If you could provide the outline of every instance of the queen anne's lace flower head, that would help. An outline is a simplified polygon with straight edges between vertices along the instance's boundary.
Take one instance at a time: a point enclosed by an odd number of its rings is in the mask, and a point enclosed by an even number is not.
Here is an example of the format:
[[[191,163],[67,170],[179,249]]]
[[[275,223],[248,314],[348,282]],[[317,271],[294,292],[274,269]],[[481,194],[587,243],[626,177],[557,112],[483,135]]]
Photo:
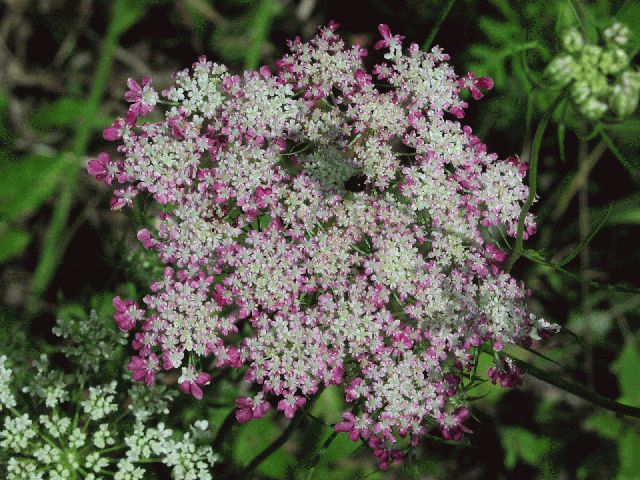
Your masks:
[[[488,341],[498,350],[508,342],[529,342],[541,332],[555,328],[525,310],[525,288],[500,267],[506,255],[490,240],[499,230],[514,237],[521,207],[529,192],[522,182],[527,167],[516,157],[501,161],[460,121],[468,105],[460,93],[467,89],[475,100],[493,85],[490,79],[456,75],[440,47],[424,53],[414,44],[404,51],[401,37],[382,24],[377,48],[388,49],[383,61],[368,72],[362,62],[368,51],[356,45],[347,49],[332,23],[309,42],[289,41],[290,52],[277,62],[275,73],[266,67],[238,76],[201,56],[191,70],[178,71],[159,101],[149,80],[129,83],[129,112],[104,131],[104,138],[118,141],[118,160],[104,154],[88,163],[88,171],[114,188],[113,209],[130,206],[139,193],[149,193],[162,208],[156,228],[137,233],[145,249],[155,249],[166,268],[141,305],[131,300],[114,299],[117,324],[125,331],[136,330],[133,346],[138,352],[128,365],[136,380],[152,384],[161,370],[182,369],[180,388],[199,398],[211,377],[195,367],[199,359],[212,358],[219,367],[246,368],[246,378],[259,392],[237,400],[239,421],[262,417],[272,404],[290,418],[325,385],[343,385],[349,409],[335,428],[369,444],[383,467],[401,459],[400,438],[409,437],[413,446],[431,427],[438,427],[446,438],[459,439],[469,429],[462,424],[469,418],[465,397],[475,348]],[[525,237],[536,230],[531,214],[526,219]],[[158,104],[169,105],[164,112],[157,111]],[[151,112],[148,122],[139,118]]]

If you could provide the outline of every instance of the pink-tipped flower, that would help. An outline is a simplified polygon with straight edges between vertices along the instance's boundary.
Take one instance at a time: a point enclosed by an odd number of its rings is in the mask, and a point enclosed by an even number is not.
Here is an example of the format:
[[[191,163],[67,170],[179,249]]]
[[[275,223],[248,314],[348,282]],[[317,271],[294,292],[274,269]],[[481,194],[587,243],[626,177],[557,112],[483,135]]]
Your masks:
[[[151,86],[151,79],[149,76],[145,76],[142,81],[142,85],[130,78],[128,79],[127,84],[129,89],[125,94],[125,98],[128,102],[132,102],[132,105],[130,105],[129,110],[142,117],[152,111],[159,98],[157,93]]]
[[[133,300],[123,300],[117,295],[113,300],[115,311],[114,317],[120,329],[125,333],[135,327],[136,323],[142,319],[144,315],[144,311],[139,308]]]
[[[233,368],[240,368],[242,365],[242,358],[240,352],[237,348],[233,346],[226,347],[226,358],[223,364]],[[231,326],[229,331],[235,333],[237,332],[237,328],[235,326]]]
[[[491,258],[497,262],[501,263],[502,262],[507,258],[507,254],[492,244],[488,243],[490,244],[486,244],[485,250],[489,254]]]
[[[91,160],[87,163],[87,170],[89,174],[93,176],[99,181],[104,181],[108,184],[111,184],[111,178],[109,170],[109,166],[111,165],[111,158],[109,154],[105,152],[103,152],[98,155],[97,159]]]
[[[209,384],[211,380],[211,375],[204,372],[197,372],[193,366],[190,366],[182,369],[182,375],[178,378],[179,387],[184,393],[193,395],[196,399],[201,400],[203,396],[202,386]]]
[[[491,380],[493,384],[499,383],[501,387],[508,388],[516,386],[522,383],[522,376],[524,372],[509,358],[505,358],[501,360],[496,360],[495,366],[488,370],[488,376]]]
[[[113,122],[112,126],[105,128],[102,133],[104,139],[108,141],[114,141],[118,140],[122,137],[121,126],[123,123],[122,119],[118,118]]]
[[[357,417],[350,412],[345,412],[342,416],[343,421],[339,422],[335,425],[335,431],[349,433],[349,438],[356,443],[360,438],[364,439],[368,439],[370,436],[369,428],[371,424],[370,418],[364,413],[361,417]]]
[[[306,397],[298,396],[290,394],[283,399],[278,402],[277,409],[279,411],[283,411],[286,418],[291,419],[295,414],[298,409],[303,407],[306,403]]]
[[[114,142],[121,139],[125,133],[135,125],[138,118],[138,114],[130,110],[125,113],[124,118],[116,118],[113,122],[110,127],[105,128],[102,132],[102,137],[109,142]]]
[[[345,389],[345,395],[347,402],[352,402],[363,396],[367,390],[367,386],[363,382],[363,378],[357,377],[351,381],[349,385]]]
[[[121,189],[114,190],[114,196],[111,200],[111,210],[119,210],[126,206],[131,206],[133,203],[133,199],[138,195],[139,191],[132,186],[130,185],[125,188]]]
[[[140,356],[133,356],[128,364],[128,368],[132,373],[133,379],[138,382],[144,381],[148,385],[154,384],[155,380],[155,375],[159,368],[159,358],[152,352],[148,357],[144,358]]]
[[[442,434],[445,439],[457,441],[461,440],[465,433],[472,433],[472,431],[462,424],[470,418],[470,411],[465,407],[460,407],[451,414],[444,413],[441,422],[441,428]]]
[[[264,188],[260,186],[258,186],[255,191],[256,205],[259,208],[266,208],[268,200],[268,198],[272,193],[272,189],[268,187]]]
[[[340,364],[333,368],[331,372],[331,378],[329,382],[329,384],[338,385],[342,383],[345,371],[344,367]]]
[[[308,43],[297,38],[273,71],[265,67],[233,76],[227,67],[199,58],[192,70],[177,71],[161,105],[148,77],[128,81],[130,110],[102,133],[107,140],[118,140],[112,160],[104,153],[86,167],[94,177],[114,184],[113,209],[133,204],[137,194],[156,204],[157,221],[137,234],[144,247],[154,251],[165,268],[144,297],[144,311],[130,301],[115,299],[116,319],[121,329],[134,331],[132,346],[138,353],[128,364],[136,380],[153,382],[158,371],[183,368],[179,388],[199,399],[210,377],[185,363],[187,354],[210,368],[242,368],[257,397],[239,397],[234,414],[240,423],[263,416],[270,407],[263,394],[288,418],[300,415],[299,409],[323,386],[339,385],[358,413],[346,412],[334,428],[355,440],[369,442],[384,469],[403,458],[397,442],[409,449],[436,421],[446,439],[460,439],[467,432],[468,400],[461,388],[461,375],[475,367],[474,348],[488,342],[497,350],[514,342],[522,344],[543,338],[552,326],[527,312],[525,286],[500,267],[505,254],[487,242],[486,230],[496,228],[514,237],[528,190],[520,178],[526,165],[515,159],[512,166],[490,152],[481,140],[452,116],[463,117],[468,104],[461,95],[478,99],[494,83],[470,73],[460,80],[440,47],[423,52],[416,43],[403,50],[403,36],[393,34],[387,25],[379,25],[384,62],[371,69],[361,60],[367,51],[359,46],[347,47],[332,23]],[[516,384],[520,371],[495,367],[489,378],[504,385]],[[536,228],[532,213],[525,218],[525,239]],[[373,88],[374,75],[394,88]],[[268,227],[255,219],[268,212]],[[155,108],[152,121],[141,116]]]
[[[137,120],[137,113],[130,111],[126,111],[124,119],[120,118],[117,118],[110,127],[105,128],[102,133],[104,139],[108,141],[115,141],[121,139],[126,131],[135,125]]]
[[[150,249],[156,246],[156,242],[151,235],[150,231],[147,229],[143,229],[138,232],[137,236],[138,240],[142,243],[145,249]]]
[[[236,406],[238,409],[235,414],[237,420],[241,423],[245,423],[253,419],[257,419],[261,418],[270,410],[271,406],[263,397],[261,392],[252,399],[248,397],[241,397],[236,399]]]
[[[378,467],[382,470],[387,470],[391,462],[394,464],[399,464],[404,461],[405,455],[401,450],[391,448],[386,441],[378,437],[371,437],[369,441],[369,446],[373,449],[373,454],[377,457],[379,462]]]
[[[460,78],[458,82],[460,87],[468,89],[475,100],[480,100],[484,95],[480,89],[489,90],[493,88],[494,84],[493,80],[489,77],[476,77],[473,72],[469,72],[465,77]]]
[[[465,112],[463,106],[453,106],[449,108],[449,112],[456,116],[459,120],[460,119],[464,118],[465,114]]]
[[[378,27],[379,32],[383,38],[374,44],[374,49],[381,49],[387,47],[392,51],[397,50],[401,47],[402,41],[405,37],[400,35],[392,35],[390,31],[389,26],[385,24],[379,24]]]
[[[517,166],[519,174],[523,177],[525,176],[529,166],[527,162],[520,160],[519,156],[517,155],[513,155],[515,156],[511,156],[506,159],[507,163]]]

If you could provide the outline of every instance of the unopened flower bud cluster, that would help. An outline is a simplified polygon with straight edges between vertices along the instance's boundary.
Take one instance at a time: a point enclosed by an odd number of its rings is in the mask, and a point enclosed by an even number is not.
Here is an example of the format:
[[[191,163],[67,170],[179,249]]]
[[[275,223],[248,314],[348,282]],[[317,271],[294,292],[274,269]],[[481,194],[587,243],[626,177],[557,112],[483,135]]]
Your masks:
[[[562,38],[563,51],[552,60],[545,70],[546,76],[558,87],[567,87],[579,112],[591,121],[596,121],[608,114],[622,119],[636,111],[640,94],[640,72],[631,63],[629,42],[630,38],[630,29],[621,23],[615,23],[602,32],[603,41],[601,45],[589,44],[577,29],[568,30]]]
[[[263,416],[273,405],[289,419],[326,385],[343,385],[349,408],[335,428],[349,432],[353,441],[366,441],[383,467],[401,460],[404,448],[432,429],[450,439],[461,439],[467,429],[466,377],[473,367],[473,351],[487,341],[497,349],[510,342],[528,343],[555,328],[526,310],[526,289],[500,267],[506,256],[489,239],[499,231],[514,237],[522,205],[529,191],[522,181],[528,167],[517,158],[499,159],[461,121],[468,106],[461,93],[464,89],[477,101],[492,84],[491,79],[456,75],[440,47],[424,53],[414,44],[404,50],[401,37],[382,24],[376,49],[385,49],[384,59],[368,72],[362,59],[369,53],[358,45],[348,48],[331,23],[309,42],[290,41],[290,52],[277,62],[275,73],[266,67],[237,76],[202,56],[191,69],[176,73],[172,86],[155,96],[150,78],[129,82],[129,112],[104,131],[105,139],[118,142],[118,156],[102,153],[88,164],[88,172],[114,188],[113,209],[131,206],[138,195],[151,195],[162,209],[155,227],[137,232],[143,247],[156,250],[165,267],[163,276],[152,283],[143,304],[115,297],[116,320],[122,331],[136,331],[132,344],[137,353],[128,364],[135,380],[153,385],[159,372],[178,369],[180,389],[198,398],[205,396],[211,377],[208,366],[242,368],[254,394],[237,399],[237,419],[242,422]],[[525,238],[536,230],[531,214],[525,221]]]

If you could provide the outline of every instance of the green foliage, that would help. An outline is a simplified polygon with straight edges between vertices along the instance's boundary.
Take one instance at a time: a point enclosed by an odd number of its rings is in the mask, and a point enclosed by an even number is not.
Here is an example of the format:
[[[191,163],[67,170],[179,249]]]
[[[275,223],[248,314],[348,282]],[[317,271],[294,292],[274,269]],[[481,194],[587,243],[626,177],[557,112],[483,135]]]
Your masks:
[[[336,386],[331,386],[324,389],[321,395],[316,402],[315,402],[311,411],[313,415],[322,418],[326,421],[334,423],[340,420],[340,416],[338,412],[343,412],[345,404],[344,396],[340,388]]]
[[[20,254],[30,243],[32,235],[19,226],[20,220],[33,214],[52,196],[59,184],[64,167],[68,160],[62,153],[56,156],[31,155],[15,161],[6,161],[0,164],[0,263]]]
[[[616,480],[637,480],[640,469],[640,434],[638,431],[630,430],[624,433],[620,439],[618,449],[619,449],[620,469],[616,478]]]
[[[595,336],[597,338],[604,338],[607,332],[609,332],[613,324],[613,320],[607,311],[599,310],[594,310],[586,314],[583,312],[571,312],[567,326],[573,331],[579,334],[586,334]]]
[[[479,43],[472,44],[468,50],[471,60],[469,68],[479,74],[492,76],[497,89],[504,89],[509,78],[516,77],[521,83],[520,88],[528,89],[530,82],[527,76],[527,54],[535,54],[537,59],[548,60],[550,56],[548,48],[538,40],[527,41],[527,35],[539,34],[548,28],[548,24],[553,21],[553,15],[548,14],[554,11],[554,1],[546,1],[532,2],[527,5],[528,12],[518,12],[513,4],[504,0],[492,0],[491,3],[499,14],[499,19],[491,16],[481,16],[478,21],[480,28],[486,37],[486,41]]]
[[[607,226],[634,225],[640,223],[640,193],[633,193],[629,195],[611,202],[607,206],[599,207],[594,207],[591,211],[594,216],[602,216],[606,210],[610,210],[610,213],[607,219]]]
[[[6,221],[13,221],[23,216],[33,214],[54,192],[58,184],[62,170],[68,160],[63,153],[56,156],[32,155],[13,162],[7,162],[0,173],[0,216]]]
[[[234,443],[233,456],[234,460],[238,465],[245,466],[260,452],[265,449],[268,445],[278,437],[281,432],[281,428],[274,423],[274,414],[272,413],[259,420],[254,420],[242,426],[239,430]],[[269,478],[285,478],[288,466],[294,464],[294,457],[285,450],[281,448],[259,465],[257,470],[263,475]]]
[[[585,427],[589,430],[595,431],[602,437],[609,440],[617,440],[620,436],[624,428],[623,422],[608,412],[598,412],[589,417],[585,422]]]
[[[211,7],[207,1],[203,0],[196,2],[189,2],[188,11],[195,28],[200,37],[225,63],[248,69],[253,69],[259,66],[264,54],[265,48],[269,46],[270,29],[275,18],[282,13],[282,4],[276,0],[261,0],[257,1],[237,0],[226,0],[219,2],[215,2],[215,8],[222,8],[233,13],[226,18],[217,22],[212,27],[204,11]],[[201,4],[197,9],[195,3]]]
[[[592,222],[593,226],[589,234],[582,239],[575,249],[564,258],[556,264],[561,267],[567,264],[572,260],[579,255],[582,250],[587,246],[598,232],[606,223],[611,211],[611,206],[593,218]]]
[[[254,11],[252,12],[250,24],[250,46],[246,50],[244,57],[244,69],[254,69],[258,67],[260,59],[262,55],[262,48],[268,38],[269,30],[274,16],[279,12],[280,6],[278,2],[274,0],[260,0]]]
[[[4,227],[0,226],[0,263],[4,262],[18,255],[26,249],[31,240],[31,233],[22,230],[5,226]]]
[[[638,146],[638,132],[640,129],[640,118],[635,117],[621,123],[607,126],[607,131],[601,128],[600,133],[610,150],[615,156],[618,161],[627,169],[630,174],[635,175],[640,174],[640,158],[637,154]]]
[[[43,348],[42,342],[37,338],[33,338],[29,330],[31,326],[22,319],[6,309],[0,309],[0,355],[4,354],[8,356],[14,364],[22,364],[27,362],[36,357]]]
[[[496,385],[489,381],[486,381],[473,389],[469,394],[482,397],[481,402],[491,405],[495,404],[506,392],[506,390],[498,385]],[[494,367],[494,357],[488,353],[483,351],[479,356],[477,371],[477,375],[483,378],[486,378],[487,373],[490,368]]]
[[[99,129],[109,126],[111,122],[107,117],[103,118],[87,115],[87,106],[86,102],[80,99],[68,96],[64,96],[48,104],[43,105],[31,114],[30,120],[35,129],[46,131],[67,127],[75,127],[80,120],[86,121],[90,122],[92,128]]]
[[[640,370],[638,367],[640,364],[640,352],[635,342],[628,341],[619,356],[612,366],[612,370],[617,374],[621,394],[619,402],[631,405],[640,405]]]
[[[619,468],[615,480],[637,480],[640,469],[640,435],[635,428],[638,425],[629,426],[624,424],[622,420],[604,412],[600,412],[591,416],[585,423],[585,427],[596,432],[602,437],[614,442],[617,446],[617,451]]]
[[[535,467],[546,460],[545,459],[552,447],[551,439],[536,435],[530,431],[515,427],[508,427],[501,430],[501,437],[502,445],[505,451],[505,464],[507,468],[513,469],[519,460]]]
[[[0,88],[0,163],[8,160],[10,153],[10,148],[13,142],[9,127],[6,95],[5,95]]]

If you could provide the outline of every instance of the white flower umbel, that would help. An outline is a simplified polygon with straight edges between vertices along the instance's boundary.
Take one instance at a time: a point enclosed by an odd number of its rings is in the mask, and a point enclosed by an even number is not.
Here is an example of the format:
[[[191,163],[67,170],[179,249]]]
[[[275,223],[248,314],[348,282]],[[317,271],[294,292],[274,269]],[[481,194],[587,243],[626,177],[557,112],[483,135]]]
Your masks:
[[[211,442],[206,424],[198,423],[198,437],[170,430],[154,419],[158,411],[168,412],[167,406],[171,398],[162,388],[145,389],[145,398],[126,390],[119,389],[116,380],[100,385],[76,385],[71,383],[69,377],[49,367],[47,359],[43,355],[35,365],[39,373],[31,378],[37,385],[22,389],[25,393],[37,395],[21,396],[12,382],[12,373],[5,355],[0,358],[0,478],[8,480],[96,480],[110,477],[125,480],[148,478],[147,464],[164,463],[171,471],[175,480],[212,480],[211,468],[217,459],[211,448],[199,444]],[[128,406],[130,403],[141,407],[142,413],[133,423]],[[153,401],[154,397],[160,399],[160,408],[144,407],[145,402]]]

